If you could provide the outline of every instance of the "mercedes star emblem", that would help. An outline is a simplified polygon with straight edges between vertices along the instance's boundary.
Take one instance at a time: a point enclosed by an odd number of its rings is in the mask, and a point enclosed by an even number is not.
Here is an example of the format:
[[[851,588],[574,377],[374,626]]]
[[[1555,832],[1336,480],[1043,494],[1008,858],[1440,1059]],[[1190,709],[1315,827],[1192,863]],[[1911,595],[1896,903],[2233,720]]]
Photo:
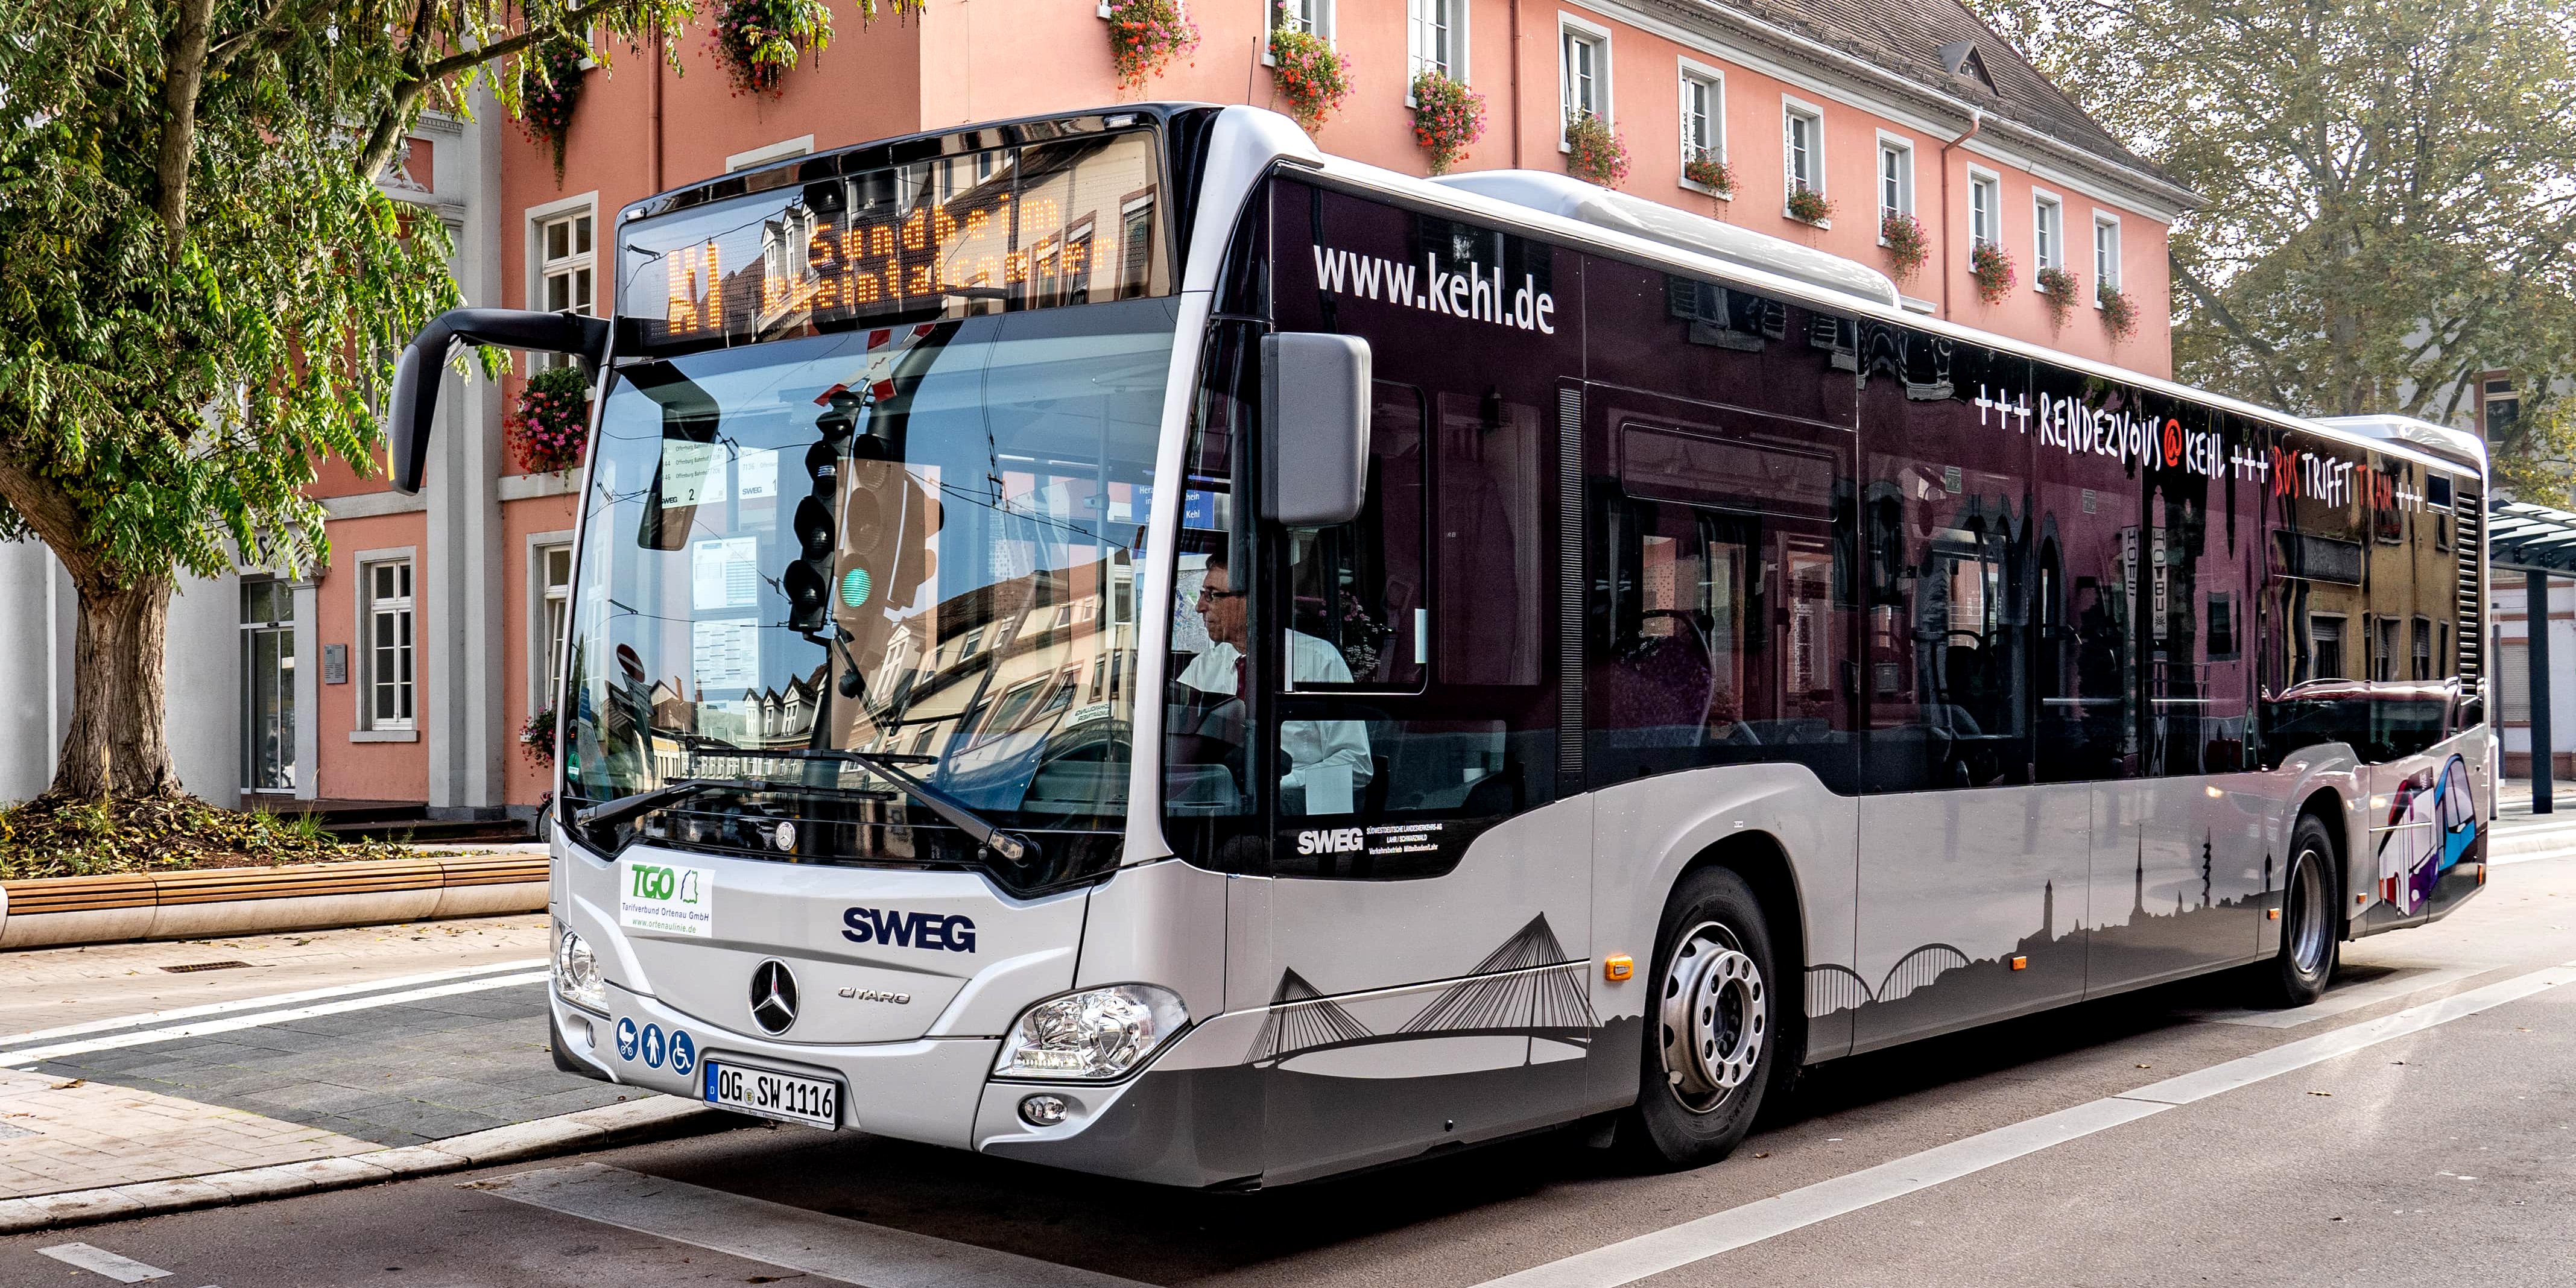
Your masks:
[[[769,959],[756,966],[751,978],[750,1005],[752,1017],[763,1031],[773,1035],[785,1032],[797,1020],[798,994],[795,979],[784,963],[776,959]]]
[[[776,825],[773,835],[773,842],[777,850],[784,852],[792,852],[796,847],[797,830],[792,821],[782,821]]]

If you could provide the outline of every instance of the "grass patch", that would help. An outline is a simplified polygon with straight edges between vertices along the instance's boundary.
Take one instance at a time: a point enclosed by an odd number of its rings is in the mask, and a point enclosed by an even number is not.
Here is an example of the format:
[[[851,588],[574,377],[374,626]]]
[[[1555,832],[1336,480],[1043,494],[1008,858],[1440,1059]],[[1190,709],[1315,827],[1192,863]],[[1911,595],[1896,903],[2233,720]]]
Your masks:
[[[0,880],[413,857],[401,846],[379,841],[340,839],[325,830],[313,814],[223,810],[191,796],[86,801],[48,795],[0,809]]]

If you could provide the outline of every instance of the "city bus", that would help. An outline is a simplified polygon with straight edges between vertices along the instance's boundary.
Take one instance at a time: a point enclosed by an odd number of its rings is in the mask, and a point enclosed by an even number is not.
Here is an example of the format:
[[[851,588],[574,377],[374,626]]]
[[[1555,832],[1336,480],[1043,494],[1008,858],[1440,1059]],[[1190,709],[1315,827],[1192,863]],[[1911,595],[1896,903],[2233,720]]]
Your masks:
[[[2443,917],[2481,886],[2495,778],[2483,685],[2483,453],[2429,425],[2331,427],[1921,316],[1870,267],[1549,173],[1492,172],[1425,181],[1322,154],[1288,119],[1250,108],[1143,104],[909,136],[775,163],[640,200],[616,219],[614,318],[472,310],[441,316],[400,359],[392,434],[396,483],[417,489],[453,344],[568,352],[596,376],[552,803],[553,1049],[566,1070],[756,1115],[1187,1187],[1274,1186],[1558,1127],[1664,1167],[1721,1159],[1801,1067],[2212,971],[2279,1006],[2314,1000],[2348,939]]]

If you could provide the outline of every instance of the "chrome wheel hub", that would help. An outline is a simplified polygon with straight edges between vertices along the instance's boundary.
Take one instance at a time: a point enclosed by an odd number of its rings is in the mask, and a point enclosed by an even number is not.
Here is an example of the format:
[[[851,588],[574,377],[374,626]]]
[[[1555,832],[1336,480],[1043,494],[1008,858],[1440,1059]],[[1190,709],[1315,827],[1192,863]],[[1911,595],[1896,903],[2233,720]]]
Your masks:
[[[1666,966],[1659,1006],[1661,1060],[1672,1093],[1683,1107],[1697,1114],[1714,1110],[1753,1075],[1768,1035],[1766,984],[1759,969],[1726,928],[1714,922],[1701,924],[1681,938]]]

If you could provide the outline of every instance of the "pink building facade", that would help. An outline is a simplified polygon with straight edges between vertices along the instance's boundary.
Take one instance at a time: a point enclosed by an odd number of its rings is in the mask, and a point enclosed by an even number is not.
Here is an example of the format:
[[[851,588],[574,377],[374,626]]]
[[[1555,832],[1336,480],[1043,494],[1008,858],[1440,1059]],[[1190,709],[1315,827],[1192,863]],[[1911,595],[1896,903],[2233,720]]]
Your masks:
[[[1643,0],[1583,4],[1514,0],[1200,0],[1187,5],[1199,44],[1139,88],[1121,88],[1111,58],[1109,5],[1069,0],[931,0],[923,15],[862,25],[851,4],[835,4],[835,39],[764,96],[737,92],[700,30],[681,38],[685,75],[624,47],[584,74],[558,171],[551,145],[529,137],[488,104],[475,121],[427,121],[389,189],[441,217],[457,240],[456,273],[470,304],[607,313],[615,298],[611,225],[622,206],[663,189],[781,158],[916,131],[1150,98],[1288,107],[1264,51],[1273,23],[1311,29],[1345,59],[1351,92],[1316,133],[1323,149],[1417,175],[1429,169],[1407,100],[1414,72],[1437,69],[1482,95],[1487,125],[1456,168],[1565,170],[1568,112],[1593,114],[1615,130],[1629,158],[1623,191],[1802,243],[1888,271],[1913,310],[2159,376],[2171,374],[2165,229],[2196,198],[2123,149],[1954,0]],[[272,617],[291,602],[292,674],[259,680],[245,651],[241,789],[247,795],[416,802],[434,819],[533,820],[551,771],[520,748],[519,731],[550,708],[569,582],[575,478],[531,470],[510,451],[504,426],[532,368],[525,358],[500,382],[451,374],[428,488],[416,499],[339,468],[314,489],[331,513],[331,566],[258,599]],[[1879,236],[1887,212],[1919,220],[1929,257],[1907,274]],[[1969,274],[1977,244],[2002,248],[2017,280],[1991,304]],[[2033,281],[2050,264],[2076,276],[2079,301],[2057,317]],[[2106,279],[2135,304],[2135,330],[2115,336],[2093,299]],[[1728,166],[1734,190],[1725,196],[1684,179],[1684,162],[1701,153]],[[1802,185],[1832,204],[1823,220],[1791,218],[1787,197]],[[295,729],[281,773],[274,732],[281,719]]]

